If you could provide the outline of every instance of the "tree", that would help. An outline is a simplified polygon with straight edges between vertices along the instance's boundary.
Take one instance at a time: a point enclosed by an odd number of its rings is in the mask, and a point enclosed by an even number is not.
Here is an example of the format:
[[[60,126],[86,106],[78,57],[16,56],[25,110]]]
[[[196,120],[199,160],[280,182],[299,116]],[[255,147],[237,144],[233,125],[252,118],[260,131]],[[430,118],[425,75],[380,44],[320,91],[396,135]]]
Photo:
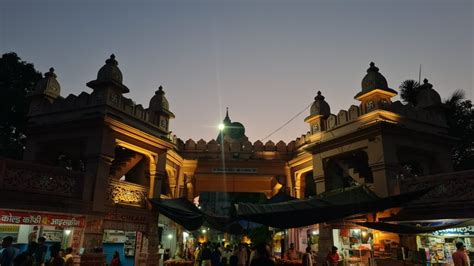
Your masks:
[[[474,168],[474,111],[472,103],[470,100],[465,99],[465,93],[461,90],[456,90],[449,98],[444,101],[446,119],[449,127],[448,131],[449,135],[458,139],[454,145],[452,153],[453,165],[455,170],[465,170]],[[421,87],[419,83],[413,80],[405,80],[400,86],[400,96],[404,102],[416,106],[417,102],[416,99]]]
[[[254,244],[267,244],[271,241],[272,237],[272,233],[267,226],[262,226],[254,228],[253,228],[249,230],[248,236]]]
[[[457,90],[445,101],[447,122],[449,127],[449,134],[458,139],[458,140],[453,148],[453,165],[456,170],[465,170],[474,168],[474,111],[472,103],[470,100],[465,99],[465,91]]]
[[[417,105],[417,100],[416,100],[418,93],[420,89],[420,83],[414,80],[407,80],[403,81],[399,88],[400,90],[400,96],[402,100],[406,103],[411,104],[415,106]]]
[[[35,84],[41,79],[42,75],[34,68],[33,64],[22,61],[16,53],[11,52],[2,55],[0,59],[0,91],[2,96],[0,98],[0,156],[17,159],[21,159],[25,145],[25,130],[27,119],[28,104],[26,97],[34,88]]]

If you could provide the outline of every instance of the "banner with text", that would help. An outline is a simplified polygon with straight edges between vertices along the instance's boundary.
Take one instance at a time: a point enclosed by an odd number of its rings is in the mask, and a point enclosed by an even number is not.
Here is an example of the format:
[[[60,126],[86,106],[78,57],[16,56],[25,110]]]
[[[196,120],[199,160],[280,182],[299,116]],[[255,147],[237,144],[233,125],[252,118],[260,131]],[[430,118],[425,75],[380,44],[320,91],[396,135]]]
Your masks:
[[[12,211],[0,210],[0,224],[15,224],[38,225],[52,226],[65,227],[84,227],[85,223],[85,216],[74,216],[53,214],[47,213],[25,212]]]

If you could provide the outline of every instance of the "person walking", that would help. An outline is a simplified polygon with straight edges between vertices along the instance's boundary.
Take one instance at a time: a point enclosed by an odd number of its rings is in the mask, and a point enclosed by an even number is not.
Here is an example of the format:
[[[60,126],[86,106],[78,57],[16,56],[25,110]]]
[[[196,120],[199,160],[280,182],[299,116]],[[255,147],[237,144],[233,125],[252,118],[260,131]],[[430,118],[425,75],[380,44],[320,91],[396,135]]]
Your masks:
[[[201,257],[201,262],[202,260],[201,266],[211,266],[211,256],[210,243],[208,242],[206,243],[204,243],[202,252]]]
[[[240,244],[239,246],[238,257],[238,265],[241,266],[245,266],[247,265],[248,255],[246,248],[245,249],[244,245]]]
[[[68,247],[70,248],[66,248],[65,253],[64,260],[65,262],[65,266],[73,266],[73,251],[72,247]]]
[[[295,247],[294,243],[290,243],[290,246],[286,253],[286,259],[289,260],[298,260],[298,254]]]
[[[266,245],[264,244],[257,244],[255,248],[255,254],[249,265],[252,266],[275,266],[275,262],[270,258],[269,252]]]
[[[332,266],[337,266],[339,262],[340,258],[338,252],[338,248],[334,246],[333,246],[330,252],[327,254],[326,259],[327,265]]]
[[[119,266],[121,264],[120,260],[120,256],[118,251],[115,251],[113,255],[113,257],[111,261],[110,266]]]
[[[195,251],[194,252],[194,266],[199,266],[201,265],[202,253],[202,247],[198,244],[196,247]]]
[[[308,246],[306,249],[306,251],[303,255],[302,260],[302,266],[313,266],[312,258],[311,247]]]
[[[3,238],[2,244],[3,250],[1,254],[0,265],[5,266],[12,266],[15,258],[18,254],[18,250],[17,249],[13,247],[12,242],[13,244],[13,239],[11,236],[7,236]]]
[[[470,265],[469,258],[466,252],[464,244],[461,242],[459,242],[455,244],[457,249],[452,255],[452,259],[453,259],[454,266],[468,266]]]
[[[47,251],[47,246],[45,245],[45,241],[46,241],[45,237],[39,237],[38,240],[38,245],[36,249],[34,254],[36,265],[41,266],[43,266],[45,262],[45,259]]]
[[[50,246],[50,258],[46,265],[49,266],[64,266],[65,262],[63,258],[60,256],[60,252],[61,248],[60,244],[56,243]]]

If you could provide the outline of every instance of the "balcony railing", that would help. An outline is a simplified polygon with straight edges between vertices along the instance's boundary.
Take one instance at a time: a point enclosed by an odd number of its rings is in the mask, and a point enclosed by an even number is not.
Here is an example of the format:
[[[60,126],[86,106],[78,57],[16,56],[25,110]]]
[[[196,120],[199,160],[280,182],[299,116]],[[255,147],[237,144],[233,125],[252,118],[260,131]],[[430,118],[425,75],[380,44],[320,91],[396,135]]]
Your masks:
[[[107,193],[107,200],[109,204],[118,204],[129,205],[139,207],[145,207],[146,205],[148,195],[148,191],[147,187],[124,181],[110,180]]]
[[[83,173],[79,172],[71,171],[62,168],[7,159],[0,159],[0,187],[2,191],[9,191],[29,193],[34,193],[64,196],[74,198],[80,198],[82,193],[83,185]]]
[[[460,203],[468,201],[474,201],[474,190],[472,189],[474,186],[474,170],[469,170],[467,171],[453,172],[433,175],[416,177],[403,180],[400,183],[402,192],[408,192],[415,191],[433,186],[435,188],[413,203],[418,204],[425,204],[430,202],[440,204],[452,203],[456,202]]]

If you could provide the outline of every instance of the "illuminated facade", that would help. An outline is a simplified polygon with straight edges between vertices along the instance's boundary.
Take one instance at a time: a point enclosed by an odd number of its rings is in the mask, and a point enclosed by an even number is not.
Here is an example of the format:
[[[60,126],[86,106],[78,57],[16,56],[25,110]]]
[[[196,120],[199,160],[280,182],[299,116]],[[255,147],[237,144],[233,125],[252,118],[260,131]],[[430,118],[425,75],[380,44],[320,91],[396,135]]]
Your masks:
[[[201,192],[258,192],[270,197],[282,189],[297,198],[312,196],[334,189],[365,183],[380,197],[400,193],[400,179],[431,174],[452,172],[450,153],[452,139],[447,136],[447,127],[439,96],[428,82],[424,83],[419,106],[415,107],[391,100],[398,93],[391,89],[377,67],[372,62],[362,82],[362,90],[354,96],[359,103],[333,115],[322,93],[318,92],[308,117],[304,119],[310,130],[290,143],[268,141],[264,143],[260,141],[250,142],[246,136],[244,126],[237,122],[232,122],[228,114],[223,122],[224,127],[215,140],[182,140],[170,135],[170,119],[175,118],[161,86],[152,97],[147,109],[124,96],[129,90],[124,84],[118,64],[113,54],[98,72],[97,79],[87,83],[93,92],[61,97],[59,84],[52,68],[39,83],[30,98],[29,125],[27,145],[23,162],[4,160],[2,164],[2,193],[7,196],[0,206],[7,210],[39,211],[83,217],[85,221],[79,238],[80,246],[86,248],[82,260],[92,266],[94,261],[101,261],[104,257],[91,251],[102,245],[103,230],[125,230],[141,232],[143,239],[135,257],[136,264],[156,265],[159,236],[158,215],[151,208],[146,198],[175,198],[184,196],[193,201]],[[326,250],[333,242],[328,229],[320,228],[320,250]],[[24,193],[35,193],[34,197],[25,197]]]

